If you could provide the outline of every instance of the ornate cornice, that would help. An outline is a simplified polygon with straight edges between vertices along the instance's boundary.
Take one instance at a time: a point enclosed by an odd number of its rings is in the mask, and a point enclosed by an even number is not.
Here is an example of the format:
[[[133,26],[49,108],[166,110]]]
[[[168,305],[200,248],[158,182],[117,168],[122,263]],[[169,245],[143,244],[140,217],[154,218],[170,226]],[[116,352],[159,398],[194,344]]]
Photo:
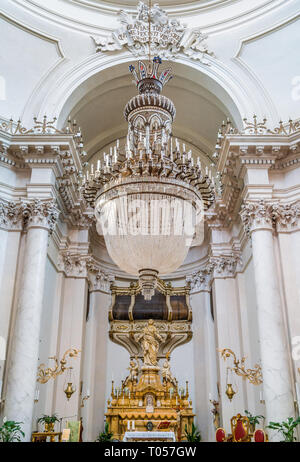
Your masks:
[[[58,263],[58,269],[64,273],[66,277],[87,279],[89,284],[89,292],[97,291],[101,291],[106,293],[110,293],[110,287],[115,279],[113,275],[104,271],[100,264],[89,254],[66,250],[60,252]]]
[[[83,228],[88,227],[88,208],[79,190],[84,164],[83,158],[86,154],[83,148],[82,134],[77,124],[69,119],[66,125],[61,129],[56,128],[56,118],[49,120],[45,117],[40,121],[35,118],[31,128],[24,127],[19,119],[16,123],[11,119],[7,121],[0,120],[0,161],[11,167],[19,169],[45,167],[53,169],[56,180],[55,190],[59,192],[58,197],[60,208],[64,216],[63,220],[68,222],[72,227]]]
[[[186,281],[190,284],[191,290],[191,294],[199,292],[210,292],[213,279],[229,278],[233,278],[241,267],[242,261],[241,255],[240,251],[236,251],[229,254],[210,255],[205,266],[197,271],[186,277]]]

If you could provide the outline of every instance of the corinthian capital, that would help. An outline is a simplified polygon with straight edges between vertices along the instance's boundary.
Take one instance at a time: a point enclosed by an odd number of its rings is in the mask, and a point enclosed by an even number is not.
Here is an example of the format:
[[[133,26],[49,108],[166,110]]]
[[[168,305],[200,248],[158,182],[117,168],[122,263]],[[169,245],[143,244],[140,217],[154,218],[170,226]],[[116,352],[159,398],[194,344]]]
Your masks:
[[[186,277],[186,282],[190,284],[191,292],[191,293],[202,292],[210,292],[210,286],[212,275],[212,270],[210,265],[207,266],[207,267],[193,273],[189,276]]]
[[[300,217],[300,203],[288,204],[283,204],[275,203],[273,206],[273,217],[276,223],[277,231],[280,232],[290,231],[298,228]]]
[[[38,227],[45,228],[52,232],[54,228],[59,215],[59,212],[55,206],[55,202],[52,200],[45,200],[36,199],[27,202],[23,202],[22,206],[23,210],[23,215],[24,223],[28,228],[33,227]]]
[[[86,266],[87,260],[87,255],[78,253],[73,253],[67,250],[65,251],[61,251],[58,261],[58,266],[59,270],[65,273],[66,277],[79,278],[86,278],[87,276]]]
[[[110,288],[111,284],[115,279],[113,275],[105,272],[95,260],[91,258],[87,261],[87,265],[89,284],[90,292],[97,291],[106,292],[106,293],[110,292]]]
[[[242,261],[240,253],[235,253],[237,254],[211,256],[209,260],[209,264],[213,273],[215,278],[223,278],[234,277],[239,266],[241,265]]]
[[[249,233],[258,229],[267,229],[272,230],[273,226],[273,205],[263,200],[258,201],[252,201],[246,202],[242,205],[240,213],[241,218],[246,232]]]
[[[21,202],[17,203],[11,201],[7,202],[0,200],[0,227],[7,229],[22,230],[23,226],[23,216],[22,214],[23,210]]]

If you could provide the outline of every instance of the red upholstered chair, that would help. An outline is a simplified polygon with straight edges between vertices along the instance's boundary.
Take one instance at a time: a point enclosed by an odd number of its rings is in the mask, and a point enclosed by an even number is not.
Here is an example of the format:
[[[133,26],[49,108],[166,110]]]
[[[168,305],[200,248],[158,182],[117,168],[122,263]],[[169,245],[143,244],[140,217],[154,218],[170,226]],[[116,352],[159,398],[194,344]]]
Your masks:
[[[217,429],[215,434],[216,440],[216,442],[225,442],[226,440],[226,433],[224,429],[220,427],[220,428]]]
[[[267,439],[264,430],[260,429],[257,429],[254,433],[253,437],[253,441],[256,442],[266,442]]]
[[[231,418],[231,426],[232,430],[233,442],[248,442],[251,440],[249,435],[249,431],[250,425],[248,417],[237,414],[237,415]]]

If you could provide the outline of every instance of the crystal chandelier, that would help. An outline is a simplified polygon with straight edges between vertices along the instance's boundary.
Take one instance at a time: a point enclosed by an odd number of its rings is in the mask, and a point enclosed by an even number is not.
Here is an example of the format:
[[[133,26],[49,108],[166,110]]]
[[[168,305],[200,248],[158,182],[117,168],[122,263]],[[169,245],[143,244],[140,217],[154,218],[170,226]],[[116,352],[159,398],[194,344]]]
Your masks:
[[[138,62],[138,71],[132,64],[129,68],[134,77],[139,94],[133,97],[125,106],[124,115],[128,123],[128,133],[125,147],[121,150],[119,140],[108,154],[104,153],[104,162],[98,161],[95,170],[93,164],[83,179],[82,191],[86,200],[95,210],[98,232],[103,234],[109,255],[120,268],[131,275],[138,276],[143,295],[149,301],[154,294],[158,275],[170,274],[182,264],[188,252],[204,212],[213,203],[215,196],[215,183],[207,167],[203,173],[199,157],[195,163],[191,151],[187,152],[184,144],[180,147],[178,140],[172,138],[172,125],[176,112],[173,102],[161,93],[162,88],[172,77],[170,68],[159,72],[160,58],[156,56],[151,63]]]

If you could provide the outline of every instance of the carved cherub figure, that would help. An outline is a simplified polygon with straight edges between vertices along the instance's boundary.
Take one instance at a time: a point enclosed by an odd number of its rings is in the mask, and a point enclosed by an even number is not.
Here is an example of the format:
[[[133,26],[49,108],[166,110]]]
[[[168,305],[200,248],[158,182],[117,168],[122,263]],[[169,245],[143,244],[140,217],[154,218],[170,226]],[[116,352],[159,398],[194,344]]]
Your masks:
[[[173,384],[176,389],[177,385],[177,381],[175,377],[172,374],[170,370],[169,355],[167,352],[166,356],[166,360],[165,360],[161,369],[162,377],[164,382],[169,382]]]
[[[137,384],[138,380],[139,366],[137,356],[135,360],[133,359],[130,360],[130,367],[128,368],[129,372],[129,374],[125,380],[124,385],[128,385],[127,384],[130,380],[132,383],[136,382]]]

